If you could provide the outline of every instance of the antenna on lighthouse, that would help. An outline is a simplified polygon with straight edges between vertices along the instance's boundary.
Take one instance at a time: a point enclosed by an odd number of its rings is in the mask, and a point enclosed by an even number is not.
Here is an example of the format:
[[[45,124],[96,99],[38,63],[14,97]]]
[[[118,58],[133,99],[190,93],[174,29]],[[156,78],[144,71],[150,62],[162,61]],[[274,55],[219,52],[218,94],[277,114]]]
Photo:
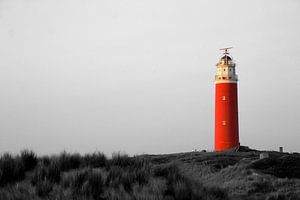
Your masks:
[[[219,49],[223,51],[224,49],[224,53],[225,55],[229,54],[228,51],[228,49],[232,49],[234,47],[227,47],[225,48],[220,48],[222,49]]]

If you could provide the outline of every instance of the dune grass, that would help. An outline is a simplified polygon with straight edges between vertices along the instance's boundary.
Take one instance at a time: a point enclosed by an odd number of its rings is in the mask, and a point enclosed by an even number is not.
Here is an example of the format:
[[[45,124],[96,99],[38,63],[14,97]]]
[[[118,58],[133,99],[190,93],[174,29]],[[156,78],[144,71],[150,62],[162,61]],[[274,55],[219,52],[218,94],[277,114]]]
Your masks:
[[[24,150],[18,155],[3,154],[0,158],[0,199],[58,199],[74,199],[107,200],[114,199],[177,200],[221,200],[241,198],[256,199],[294,199],[299,197],[300,179],[287,177],[285,178],[277,177],[261,170],[266,162],[266,168],[269,169],[274,160],[266,161],[255,160],[255,154],[251,153],[247,154],[193,153],[165,155],[153,155],[129,156],[125,154],[115,153],[109,159],[101,152],[83,155],[64,152],[58,155],[37,157],[33,151]],[[281,172],[284,168],[280,162],[293,164],[298,162],[298,157],[281,157],[274,163],[279,163]],[[294,167],[287,165],[288,170],[296,169]],[[289,174],[298,176],[296,172],[290,172]]]

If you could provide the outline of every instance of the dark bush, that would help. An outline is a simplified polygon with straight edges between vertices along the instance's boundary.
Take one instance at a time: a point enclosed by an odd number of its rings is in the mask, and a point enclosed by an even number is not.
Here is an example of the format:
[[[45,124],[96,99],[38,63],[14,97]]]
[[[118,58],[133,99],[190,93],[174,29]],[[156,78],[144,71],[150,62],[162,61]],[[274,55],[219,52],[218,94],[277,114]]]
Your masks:
[[[275,192],[277,193],[272,193],[267,195],[266,198],[266,200],[299,200],[300,194],[300,192]]]
[[[81,166],[82,162],[82,159],[80,154],[72,154],[66,153],[65,151],[61,153],[58,158],[58,164],[61,171],[68,171],[72,169],[77,169]]]
[[[145,157],[137,156],[135,156],[131,159],[133,159],[132,167],[136,169],[140,169],[145,167],[149,167],[150,165],[150,159]]]
[[[6,153],[0,158],[0,172],[1,170],[0,177],[0,185],[3,185],[12,182],[18,181],[23,179],[25,175],[25,169],[23,163],[20,158],[21,157],[17,157],[13,158],[10,154]]]
[[[61,173],[57,163],[53,162],[48,166],[46,166],[42,164],[38,165],[38,166],[35,170],[32,177],[31,176],[31,181],[32,185],[35,185],[45,180],[46,180],[53,183],[57,183],[60,181],[61,177]]]
[[[249,165],[248,168],[256,169],[264,173],[270,174],[280,178],[300,178],[300,157],[291,155],[287,155],[289,156],[284,156],[280,158],[267,158],[259,160],[256,161]]]
[[[184,180],[184,178],[179,169],[177,164],[175,163],[167,163],[169,164],[165,164],[159,165],[154,167],[154,176],[162,177],[166,178],[168,182],[172,183],[179,182]]]
[[[15,187],[14,185],[10,185],[0,189],[0,199],[3,200],[32,200],[33,198],[31,193],[26,186],[19,185],[21,186]]]
[[[87,154],[83,157],[84,163],[85,166],[97,168],[98,167],[105,167],[107,163],[107,159],[105,155],[106,154],[104,154],[100,152],[96,152],[92,154]]]
[[[115,188],[118,188],[121,183],[122,185],[121,181],[125,175],[124,173],[124,169],[121,168],[117,166],[113,166],[115,167],[111,167],[107,176],[105,185],[108,186]],[[123,180],[122,182],[124,182]]]
[[[226,192],[219,188],[207,188],[202,185],[194,180],[183,175],[179,168],[178,163],[169,163],[155,166],[153,170],[154,176],[165,178],[167,182],[167,187],[164,193],[164,196],[180,200],[196,200],[200,199],[215,200],[227,200],[228,196]]]
[[[72,178],[70,185],[73,192],[74,193],[82,193],[81,190],[82,186],[87,180],[89,175],[89,171],[87,170],[83,170],[85,171],[76,172]]]
[[[86,186],[87,191],[86,192],[90,195],[96,200],[100,200],[101,198],[101,194],[103,193],[104,189],[104,184],[102,176],[100,172],[99,172],[94,171],[89,174],[87,188]]]
[[[47,167],[46,176],[51,182],[58,183],[60,181],[61,177],[61,170],[59,168],[57,163],[54,162],[52,163]]]
[[[151,176],[151,171],[150,167],[144,166],[146,167],[140,168],[142,169],[138,169],[132,172],[136,173],[135,174],[135,181],[140,185],[144,185],[148,183]]]
[[[40,162],[45,166],[46,166],[50,165],[51,161],[52,160],[48,157],[50,156],[44,156],[40,158]]]
[[[130,192],[132,191],[132,185],[136,182],[135,179],[134,173],[128,171],[124,171],[122,175],[119,177],[119,181],[120,185],[122,185],[125,190],[125,191]]]
[[[287,200],[288,198],[283,194],[270,194],[272,195],[268,195],[266,198],[266,200]]]
[[[26,171],[31,170],[37,165],[37,160],[38,162],[36,154],[32,151],[27,150],[23,150],[21,153],[21,159],[25,168]]]
[[[101,199],[101,194],[103,193],[104,189],[104,184],[102,176],[100,172],[95,170],[87,169],[82,171],[75,173],[71,179],[70,185],[73,197],[91,197],[96,200]]]
[[[203,164],[211,166],[213,171],[216,172],[231,165],[235,165],[239,160],[237,158],[225,157],[215,157],[213,158],[202,162],[202,164]]]
[[[273,187],[271,182],[267,181],[263,180],[265,181],[253,182],[252,184],[250,189],[249,187],[248,194],[255,193],[266,193],[274,190],[274,187]]]
[[[176,200],[176,194],[178,194],[180,197],[181,195],[177,193],[175,193],[180,189],[184,189],[188,188],[186,185],[184,178],[181,174],[177,164],[175,163],[167,163],[169,164],[164,164],[155,166],[153,172],[154,170],[154,176],[165,178],[167,181],[167,188],[164,194],[166,196],[170,196],[175,198]],[[188,197],[190,196],[190,191],[185,191],[185,196]],[[177,186],[181,188],[176,188]]]
[[[111,160],[109,160],[109,164],[110,166],[114,166],[125,167],[134,166],[134,162],[133,158],[130,157],[126,154],[114,153],[112,156]]]
[[[170,185],[169,183],[168,189],[165,194],[165,195],[169,195],[174,197],[175,200],[189,200],[193,199],[192,196],[193,196],[193,192],[191,187],[185,182],[180,181],[172,184]]]
[[[149,180],[151,175],[150,172],[150,168],[146,168],[146,167],[139,169],[134,169],[129,167],[125,168],[122,168],[118,166],[115,166],[111,167],[107,177],[106,180],[106,186],[111,187],[118,189],[122,185],[126,192],[131,192],[133,184],[137,183],[141,185],[147,184]]]
[[[187,178],[185,178],[185,179],[178,182],[168,183],[167,188],[164,195],[172,197],[176,200],[206,200],[227,200],[229,199],[228,195],[223,189],[216,187],[212,187],[208,188],[199,183],[194,181]]]
[[[53,187],[53,183],[47,180],[47,179],[43,179],[45,180],[39,181],[36,185],[35,191],[36,189],[36,194],[41,197],[43,197],[48,196],[51,191],[52,191]]]
[[[220,188],[216,187],[209,187],[211,188],[206,188],[203,190],[205,195],[201,195],[204,196],[205,196],[207,200],[227,200],[229,199],[228,195],[226,191]]]

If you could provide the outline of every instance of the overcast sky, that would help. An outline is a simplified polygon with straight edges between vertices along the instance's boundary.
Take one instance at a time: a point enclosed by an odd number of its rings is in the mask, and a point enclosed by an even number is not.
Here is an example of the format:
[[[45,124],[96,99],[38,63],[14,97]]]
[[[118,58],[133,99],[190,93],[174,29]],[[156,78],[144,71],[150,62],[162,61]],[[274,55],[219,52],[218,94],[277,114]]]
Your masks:
[[[233,46],[231,54],[236,62],[239,79],[239,103],[240,143],[258,149],[277,150],[280,145],[287,151],[300,151],[300,11],[300,1],[296,0],[229,0],[225,1],[209,0],[204,1],[152,0],[0,0],[0,153],[7,152],[16,153],[25,148],[31,148],[39,154],[52,154],[64,150],[83,153],[99,150],[108,154],[118,151],[126,152],[130,154],[153,153],[167,153],[189,151],[193,149],[213,149],[214,137],[214,76],[216,72],[216,65],[221,55],[220,47]]]

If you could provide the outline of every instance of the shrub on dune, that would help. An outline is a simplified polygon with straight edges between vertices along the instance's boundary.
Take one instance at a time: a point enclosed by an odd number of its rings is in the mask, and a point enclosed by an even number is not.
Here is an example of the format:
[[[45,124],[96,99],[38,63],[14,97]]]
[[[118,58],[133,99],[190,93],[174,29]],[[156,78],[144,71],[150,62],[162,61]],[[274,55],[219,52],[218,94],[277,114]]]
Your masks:
[[[61,177],[61,172],[59,168],[57,163],[53,162],[48,166],[46,166],[42,164],[38,165],[38,166],[35,170],[31,178],[31,181],[32,185],[35,185],[42,181],[46,180],[53,183],[57,183],[60,181]]]
[[[27,150],[23,150],[21,153],[21,159],[24,165],[26,171],[31,170],[37,165],[38,160],[36,154],[32,151]]]
[[[39,181],[36,185],[36,186],[35,190],[37,195],[41,197],[43,197],[48,196],[51,191],[52,191],[53,187],[53,182],[50,181],[46,179],[45,179],[41,181]]]
[[[87,154],[83,156],[84,165],[90,167],[95,167],[93,168],[101,167],[105,167],[107,163],[107,159],[105,155],[106,154],[104,154],[100,152],[96,152],[92,154]]]
[[[57,161],[59,167],[61,171],[68,171],[72,169],[77,169],[81,166],[82,162],[82,158],[80,154],[74,153],[76,154],[70,154],[64,151],[58,156]]]
[[[66,178],[69,180],[65,180],[63,181],[68,183],[66,184],[70,187],[73,198],[76,198],[91,197],[96,200],[101,199],[101,196],[104,190],[104,180],[102,176],[101,172],[95,170],[89,169],[84,169],[80,171],[72,173],[69,177]]]
[[[122,168],[118,166],[114,166],[110,168],[110,169],[106,179],[106,185],[107,187],[111,187],[116,189],[120,187],[123,187],[127,192],[131,192],[132,190],[132,186],[135,184],[143,185],[147,184],[151,176],[150,172],[150,168],[145,167],[140,169],[136,169],[128,167],[126,168]]]
[[[6,153],[0,158],[0,185],[2,185],[16,181],[22,180],[24,178],[25,174],[25,168],[22,161],[21,160],[18,156],[14,158],[10,155],[10,154]]]
[[[112,156],[112,157],[109,161],[109,166],[113,166],[126,167],[133,166],[134,161],[133,160],[133,159],[126,154],[116,153],[115,152]]]
[[[103,193],[104,189],[104,182],[101,173],[96,171],[92,171],[89,175],[86,189],[86,193],[91,196],[96,200],[100,200],[101,198],[101,194]]]

